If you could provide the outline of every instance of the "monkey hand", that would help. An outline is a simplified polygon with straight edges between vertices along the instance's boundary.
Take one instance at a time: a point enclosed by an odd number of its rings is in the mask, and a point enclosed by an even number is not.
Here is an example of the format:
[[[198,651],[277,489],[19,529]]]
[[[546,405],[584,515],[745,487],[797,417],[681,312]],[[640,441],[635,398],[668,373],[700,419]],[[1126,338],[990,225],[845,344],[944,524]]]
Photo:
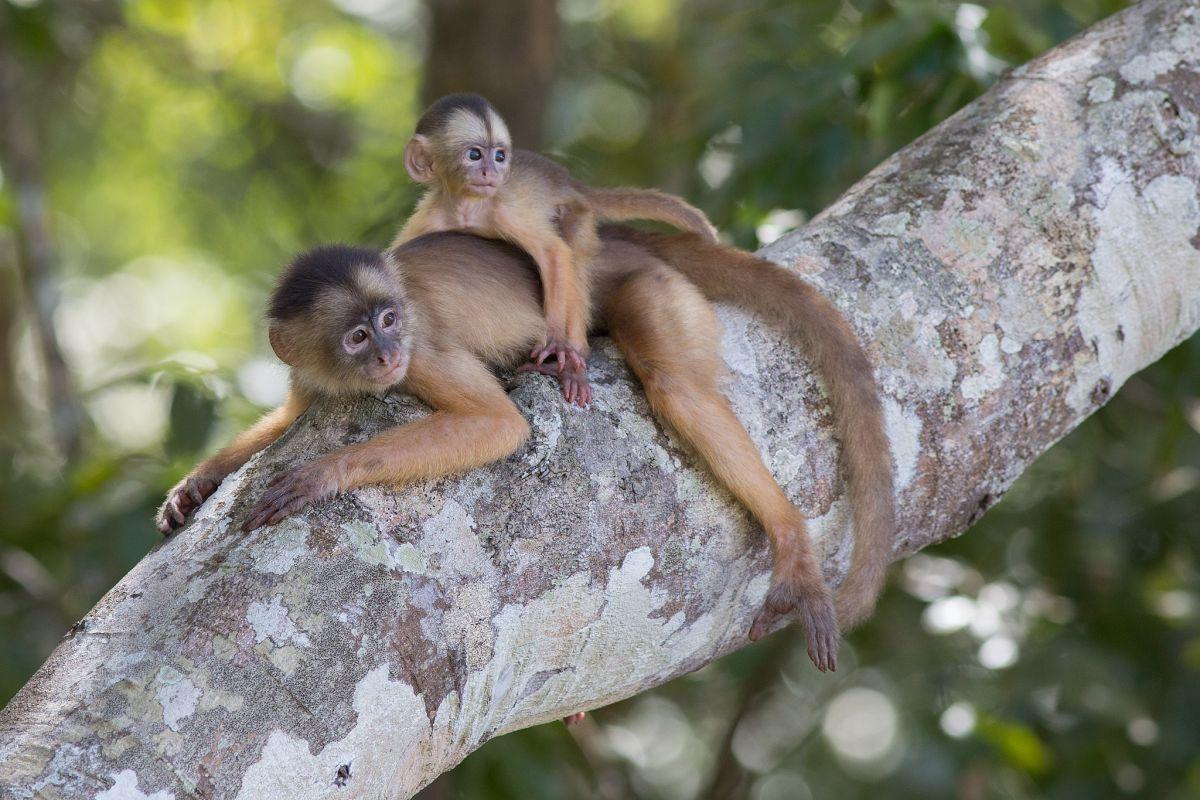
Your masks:
[[[549,337],[545,343],[534,348],[530,354],[531,361],[539,367],[543,366],[545,361],[552,356],[555,358],[556,373],[561,374],[570,369],[581,371],[586,371],[586,360],[580,351],[570,344],[556,337]]]
[[[243,531],[249,532],[266,525],[274,524],[295,513],[312,503],[334,495],[339,491],[339,485],[335,471],[319,460],[284,471],[277,475],[268,485],[267,491],[252,508],[242,526]]]
[[[840,636],[835,613],[829,593],[822,584],[816,589],[803,589],[778,580],[773,582],[761,609],[753,624],[749,636],[752,641],[756,641],[767,633],[778,620],[794,611],[799,611],[798,618],[805,631],[808,655],[816,667],[823,672],[836,670],[836,661]]]
[[[165,536],[170,534],[185,523],[187,516],[200,507],[206,499],[212,495],[223,478],[198,471],[194,471],[172,488],[156,515],[156,527]]]
[[[531,371],[556,377],[559,381],[564,399],[582,408],[588,406],[592,399],[592,393],[585,369],[570,368],[565,370],[560,369],[554,364],[528,362],[518,367],[518,372],[526,372]]]

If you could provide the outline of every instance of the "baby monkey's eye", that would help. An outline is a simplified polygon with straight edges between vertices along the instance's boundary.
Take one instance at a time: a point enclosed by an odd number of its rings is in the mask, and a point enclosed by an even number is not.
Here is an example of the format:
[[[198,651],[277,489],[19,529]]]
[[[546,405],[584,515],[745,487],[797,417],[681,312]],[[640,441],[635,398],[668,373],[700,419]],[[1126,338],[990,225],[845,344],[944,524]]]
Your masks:
[[[364,329],[358,328],[351,335],[351,339],[353,343],[358,344],[366,340],[367,334]]]
[[[479,161],[482,157],[482,151],[478,148],[473,147],[468,150],[468,158],[472,161]]]
[[[382,320],[383,327],[387,328],[392,326],[395,322],[395,315],[393,311],[388,311],[383,315]]]
[[[506,155],[505,150],[499,149],[495,151],[494,157],[496,162],[502,162],[506,160]]]

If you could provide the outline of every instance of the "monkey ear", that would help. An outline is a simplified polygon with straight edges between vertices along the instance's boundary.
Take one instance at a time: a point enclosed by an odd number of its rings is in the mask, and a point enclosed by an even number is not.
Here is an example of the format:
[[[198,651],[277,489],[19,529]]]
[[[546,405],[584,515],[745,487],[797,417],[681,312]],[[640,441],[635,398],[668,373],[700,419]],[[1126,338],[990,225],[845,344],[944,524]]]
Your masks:
[[[404,162],[406,170],[412,179],[419,183],[428,183],[434,179],[434,166],[429,147],[429,140],[424,135],[416,134],[409,140],[404,152]]]
[[[268,334],[269,342],[275,354],[281,361],[290,366],[295,366],[294,359],[294,355],[291,350],[290,343],[278,326],[273,324],[269,327]]]

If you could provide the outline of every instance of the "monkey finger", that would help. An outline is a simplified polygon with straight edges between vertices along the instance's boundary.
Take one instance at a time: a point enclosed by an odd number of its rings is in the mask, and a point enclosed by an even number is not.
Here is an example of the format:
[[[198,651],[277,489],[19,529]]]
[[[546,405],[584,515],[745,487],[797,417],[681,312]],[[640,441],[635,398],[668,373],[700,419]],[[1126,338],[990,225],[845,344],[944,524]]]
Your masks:
[[[582,372],[586,370],[586,361],[578,351],[573,348],[568,348],[566,354],[572,368],[578,371]]]
[[[168,504],[168,509],[171,516],[179,525],[183,525],[186,521],[186,515],[182,509],[181,509],[178,496],[173,496]]]
[[[563,722],[568,728],[581,723],[586,718],[586,712],[576,712],[563,718]]]
[[[289,478],[293,477],[293,473],[292,470],[284,470],[275,475],[267,484],[268,488],[277,486]]]
[[[539,364],[532,362],[525,362],[517,368],[517,372],[534,372],[546,375],[556,375],[556,370],[553,364]]]
[[[292,497],[274,512],[268,520],[268,524],[275,524],[281,521],[287,517],[302,509],[309,504],[309,499],[306,495],[300,494]]]
[[[297,493],[292,485],[288,484],[286,485],[281,485],[267,491],[260,501],[260,505],[266,507],[277,508]]]
[[[268,492],[253,507],[243,525],[243,531],[250,532],[265,525],[277,507],[277,495],[273,492]]]
[[[570,394],[569,401],[580,407],[585,407],[590,401],[591,396],[590,391],[590,386],[586,380],[573,376],[567,379],[566,382],[570,387]]]
[[[809,657],[817,668],[823,672],[836,670],[836,658],[839,645],[839,631],[832,605],[825,595],[814,597],[800,596],[798,603],[801,609],[802,622],[805,632]]]
[[[185,489],[187,495],[195,504],[197,508],[203,504],[205,500],[205,496],[201,492],[199,488],[194,485],[188,485]]]

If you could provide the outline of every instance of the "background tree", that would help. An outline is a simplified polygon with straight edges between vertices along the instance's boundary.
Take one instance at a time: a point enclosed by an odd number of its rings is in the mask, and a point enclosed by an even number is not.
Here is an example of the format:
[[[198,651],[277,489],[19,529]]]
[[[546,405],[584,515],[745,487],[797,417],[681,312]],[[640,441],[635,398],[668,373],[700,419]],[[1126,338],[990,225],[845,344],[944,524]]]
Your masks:
[[[422,97],[426,105],[444,95],[459,92],[475,92],[489,98],[502,112],[518,147],[537,150],[541,147],[550,88],[554,77],[560,27],[556,0],[516,0],[499,4],[483,0],[428,0],[429,26]]]

